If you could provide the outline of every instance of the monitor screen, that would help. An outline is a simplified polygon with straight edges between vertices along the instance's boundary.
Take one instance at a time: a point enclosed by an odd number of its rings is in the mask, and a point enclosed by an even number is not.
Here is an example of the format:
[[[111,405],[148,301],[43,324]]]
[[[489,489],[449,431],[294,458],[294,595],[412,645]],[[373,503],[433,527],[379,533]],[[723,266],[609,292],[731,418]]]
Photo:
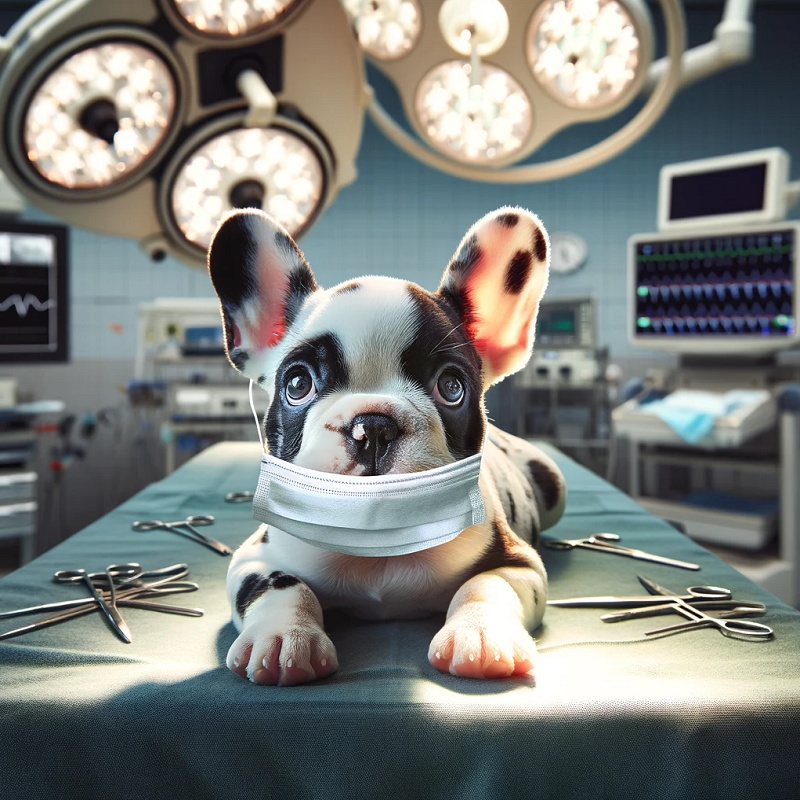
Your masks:
[[[670,193],[669,220],[681,220],[758,211],[764,208],[767,171],[767,162],[753,164],[699,173],[676,175],[670,179]]]
[[[796,229],[776,227],[772,230],[728,236],[639,239],[635,245],[633,324],[636,339],[642,340],[650,338],[683,340],[716,337],[747,339],[772,337],[775,341],[795,336],[797,322],[794,311]]]
[[[568,346],[574,344],[576,336],[576,313],[575,308],[542,304],[539,311],[536,328],[536,338],[537,344],[555,346],[555,345]]]
[[[0,362],[53,361],[66,361],[68,357],[67,229],[63,226],[6,222],[0,219]]]

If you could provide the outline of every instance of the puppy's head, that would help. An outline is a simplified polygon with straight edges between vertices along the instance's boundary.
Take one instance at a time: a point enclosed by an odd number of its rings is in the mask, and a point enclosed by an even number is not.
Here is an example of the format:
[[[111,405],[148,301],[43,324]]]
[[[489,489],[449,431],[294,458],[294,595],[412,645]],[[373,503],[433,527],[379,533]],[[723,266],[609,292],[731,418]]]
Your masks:
[[[300,250],[285,230],[260,210],[235,211],[218,228],[209,251],[209,272],[220,301],[228,356],[233,366],[269,393],[270,405],[266,418],[266,437],[272,456],[323,472],[360,475],[416,472],[453,462],[480,452],[485,430],[483,394],[487,387],[523,367],[531,353],[538,306],[548,280],[549,242],[541,222],[526,210],[505,208],[484,217],[468,231],[445,271],[438,291],[433,294],[410,282],[386,277],[365,276],[326,290],[319,287]]]

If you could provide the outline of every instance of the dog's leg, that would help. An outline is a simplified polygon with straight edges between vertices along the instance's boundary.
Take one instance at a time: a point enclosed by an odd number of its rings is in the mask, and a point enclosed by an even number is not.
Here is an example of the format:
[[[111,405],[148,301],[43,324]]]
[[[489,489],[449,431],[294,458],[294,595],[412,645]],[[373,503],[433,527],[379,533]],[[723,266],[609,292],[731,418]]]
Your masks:
[[[266,526],[262,526],[234,555],[228,574],[228,591],[231,602],[233,621],[240,634],[229,649],[226,663],[230,669],[258,684],[293,685],[308,682],[331,674],[338,666],[335,647],[323,629],[323,615],[319,601],[310,588],[299,578],[273,568],[269,562],[269,545],[265,542]]]
[[[533,669],[536,650],[530,634],[541,622],[546,607],[547,581],[545,569],[537,552],[514,533],[499,513],[493,524],[494,541],[476,568],[482,570],[466,581],[455,594],[449,606],[445,624],[432,640],[428,655],[429,660],[437,669],[457,675],[476,678],[498,678],[529,673]]]
[[[507,464],[496,458],[489,461],[496,482],[501,489],[500,498],[512,528],[523,538],[536,544],[538,533],[555,525],[564,513],[567,491],[563,475],[554,461],[537,447],[527,441],[507,433],[492,425],[488,425],[489,442],[507,457]],[[531,490],[538,512],[538,530],[530,538],[525,530],[520,530],[517,513],[531,498]],[[524,519],[524,511],[520,516]]]

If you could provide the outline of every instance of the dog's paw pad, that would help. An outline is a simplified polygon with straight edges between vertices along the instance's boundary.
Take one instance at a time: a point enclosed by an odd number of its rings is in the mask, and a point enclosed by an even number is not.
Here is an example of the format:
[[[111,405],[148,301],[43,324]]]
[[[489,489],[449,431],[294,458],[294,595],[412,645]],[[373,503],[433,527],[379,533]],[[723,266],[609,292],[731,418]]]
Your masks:
[[[441,671],[464,677],[489,679],[530,674],[532,670],[535,656],[535,644],[523,626],[516,620],[499,619],[490,615],[455,614],[433,638],[429,651],[429,659],[432,665]]]
[[[327,676],[337,669],[338,665],[335,647],[325,632],[319,627],[306,626],[291,628],[278,634],[259,630],[256,625],[245,628],[230,648],[227,659],[227,664],[231,670],[257,684],[290,686],[309,682]]]

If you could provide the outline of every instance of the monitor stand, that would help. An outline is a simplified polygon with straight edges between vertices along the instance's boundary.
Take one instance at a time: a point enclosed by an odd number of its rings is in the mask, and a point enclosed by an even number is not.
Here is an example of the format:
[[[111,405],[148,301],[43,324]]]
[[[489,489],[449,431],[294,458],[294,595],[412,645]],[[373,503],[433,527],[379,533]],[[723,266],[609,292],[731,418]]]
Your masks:
[[[800,369],[796,366],[779,363],[776,354],[756,356],[744,355],[681,355],[671,383],[673,388],[694,389],[719,392],[723,392],[735,389],[769,389],[781,383],[798,380],[800,376]]]

